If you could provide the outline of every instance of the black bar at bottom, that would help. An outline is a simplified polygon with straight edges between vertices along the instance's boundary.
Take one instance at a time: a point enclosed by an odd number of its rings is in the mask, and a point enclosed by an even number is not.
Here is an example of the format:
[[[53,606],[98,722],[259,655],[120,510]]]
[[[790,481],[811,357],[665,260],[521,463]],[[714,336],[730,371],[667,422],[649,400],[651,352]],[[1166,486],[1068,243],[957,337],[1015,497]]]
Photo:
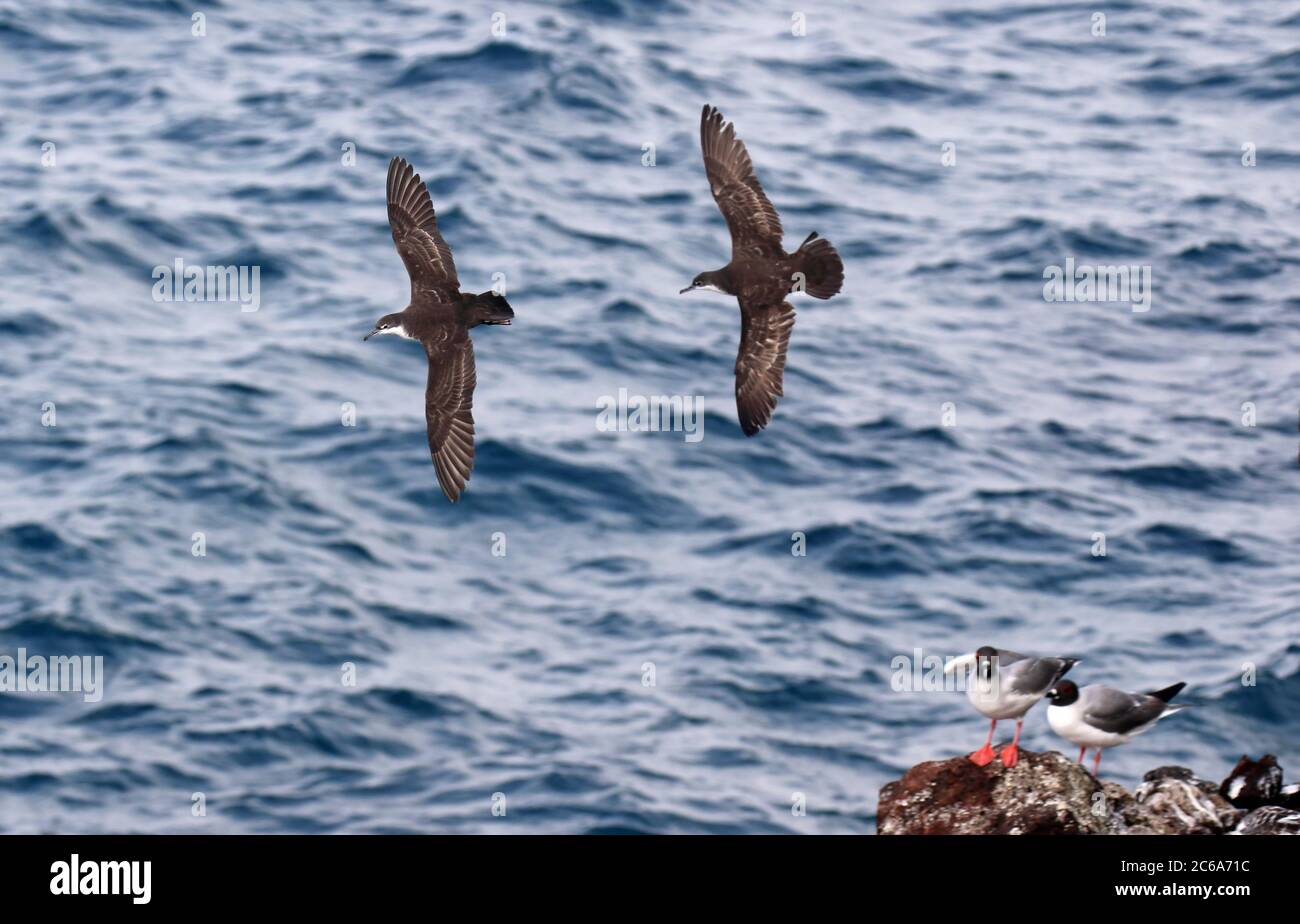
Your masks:
[[[628,913],[651,913],[644,899],[703,889],[718,898],[723,890],[732,911],[771,892],[805,892],[809,900],[850,893],[871,908],[908,896],[936,901],[968,898],[976,904],[1037,901],[1065,912],[1108,902],[1202,901],[1223,910],[1260,897],[1276,902],[1291,894],[1295,853],[1286,837],[670,837],[665,838],[238,836],[11,836],[0,840],[0,866],[6,912],[33,905],[78,910],[145,907],[209,912],[283,907],[301,911],[388,906],[396,902],[429,902],[432,896],[480,897],[492,911],[511,899],[579,906],[598,897],[626,897]],[[117,894],[84,894],[116,887]]]

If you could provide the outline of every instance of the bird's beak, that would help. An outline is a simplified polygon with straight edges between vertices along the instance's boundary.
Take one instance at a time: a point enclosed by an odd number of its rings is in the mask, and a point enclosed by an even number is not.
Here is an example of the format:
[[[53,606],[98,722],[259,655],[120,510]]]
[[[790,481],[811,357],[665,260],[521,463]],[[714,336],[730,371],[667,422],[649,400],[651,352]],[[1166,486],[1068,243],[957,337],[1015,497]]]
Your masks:
[[[368,340],[375,335],[381,330],[377,327],[369,333],[363,337],[363,342]]]
[[[689,286],[680,290],[679,294],[684,294],[692,290],[693,286]]]
[[[971,653],[958,657],[954,658],[947,663],[944,668],[944,675],[951,674],[959,668],[975,664],[977,657],[975,653]]]

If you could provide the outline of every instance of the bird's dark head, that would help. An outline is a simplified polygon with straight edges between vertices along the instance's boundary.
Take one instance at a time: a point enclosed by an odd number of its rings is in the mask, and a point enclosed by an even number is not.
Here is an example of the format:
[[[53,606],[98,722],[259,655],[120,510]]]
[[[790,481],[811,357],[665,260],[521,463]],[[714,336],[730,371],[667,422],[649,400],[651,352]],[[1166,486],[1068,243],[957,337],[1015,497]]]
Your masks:
[[[977,676],[984,681],[990,681],[998,661],[998,652],[994,647],[985,645],[976,650],[976,664]]]
[[[1053,688],[1048,691],[1047,697],[1050,703],[1055,706],[1068,706],[1077,701],[1079,695],[1078,686],[1072,681],[1064,680],[1057,683]]]
[[[397,335],[409,338],[410,336],[403,327],[403,319],[401,312],[384,316],[377,321],[373,330],[363,338],[363,342],[376,335],[385,334]]]
[[[722,271],[707,271],[699,274],[693,279],[691,285],[681,290],[678,294],[683,294],[697,290],[711,290],[726,293],[723,283]]]

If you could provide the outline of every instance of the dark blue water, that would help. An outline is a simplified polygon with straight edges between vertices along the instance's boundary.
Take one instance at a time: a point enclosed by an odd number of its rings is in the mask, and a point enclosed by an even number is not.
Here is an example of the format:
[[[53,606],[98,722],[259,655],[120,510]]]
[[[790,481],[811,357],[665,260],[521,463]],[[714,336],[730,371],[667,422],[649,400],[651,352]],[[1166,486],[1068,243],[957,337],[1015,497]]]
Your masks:
[[[1296,464],[1300,315],[1300,6],[1273,3],[1107,4],[1106,36],[1091,35],[1094,4],[820,3],[796,38],[788,3],[510,3],[504,38],[491,35],[494,5],[205,2],[206,36],[191,36],[192,3],[0,4],[0,654],[103,655],[108,684],[99,703],[73,694],[0,694],[0,830],[12,832],[868,832],[881,785],[915,762],[973,749],[985,728],[959,694],[893,693],[890,660],[916,650],[952,656],[985,644],[1084,658],[1075,679],[1148,689],[1185,679],[1190,709],[1105,759],[1102,771],[1129,785],[1154,765],[1179,762],[1217,779],[1241,753],[1276,752],[1293,780],[1300,769],[1300,472]],[[794,245],[813,229],[835,242],[846,263],[846,290],[831,302],[799,300],[784,397],[771,427],[754,440],[740,434],[731,391],[739,319],[733,302],[676,290],[727,259],[727,232],[706,188],[696,132],[705,101],[735,120]],[[426,452],[421,351],[396,337],[360,342],[375,318],[406,305],[407,281],[386,229],[383,175],[395,153],[424,173],[467,289],[485,290],[504,273],[517,324],[477,330],[479,463],[461,504],[443,500]],[[619,390],[705,397],[705,437],[598,431],[596,401]],[[1067,260],[1152,267],[1152,305],[1045,302],[1042,272]],[[174,262],[260,266],[260,306],[153,301],[151,268]],[[1029,748],[1059,747],[1039,706],[1025,728]],[[791,556],[792,533],[806,534],[807,557]],[[356,404],[357,427],[340,425],[343,403]]]

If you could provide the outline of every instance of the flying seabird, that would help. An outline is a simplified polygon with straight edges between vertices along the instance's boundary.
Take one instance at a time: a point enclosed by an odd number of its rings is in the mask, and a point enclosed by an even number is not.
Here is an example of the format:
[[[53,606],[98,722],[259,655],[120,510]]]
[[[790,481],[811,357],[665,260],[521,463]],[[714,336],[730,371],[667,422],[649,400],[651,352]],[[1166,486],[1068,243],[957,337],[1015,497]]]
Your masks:
[[[701,142],[705,167],[712,194],[729,228],[732,242],[731,261],[721,269],[699,273],[682,293],[706,288],[738,297],[741,314],[741,337],[735,369],[738,417],[745,435],[752,436],[768,424],[779,397],[783,396],[783,373],[795,312],[785,297],[799,291],[827,300],[840,291],[843,281],[843,264],[834,247],[813,231],[793,254],[783,250],[783,231],[779,216],[762,189],[744,144],[716,108],[705,104],[701,119]]]
[[[1080,747],[1078,762],[1082,764],[1087,747],[1096,747],[1093,775],[1097,776],[1103,749],[1126,743],[1135,736],[1149,730],[1159,719],[1185,708],[1185,704],[1170,705],[1170,701],[1186,684],[1181,682],[1164,689],[1147,693],[1132,693],[1101,685],[1089,685],[1080,689],[1071,681],[1062,681],[1049,691],[1048,722],[1056,733]]]
[[[439,484],[450,502],[457,501],[474,466],[474,422],[472,412],[476,375],[474,353],[468,330],[480,324],[509,325],[515,314],[505,298],[491,291],[477,294],[462,292],[450,248],[440,234],[427,186],[406,160],[396,156],[390,161],[387,178],[387,208],[392,237],[411,281],[410,303],[403,311],[383,316],[362,340],[384,333],[420,341],[428,357],[428,371],[425,405],[428,440]]]
[[[982,748],[968,756],[971,761],[981,767],[995,759],[991,744],[998,720],[1013,718],[1017,720],[1013,740],[999,755],[1005,767],[1014,767],[1018,760],[1018,743],[1025,715],[1077,662],[1077,658],[1035,657],[984,645],[974,653],[955,658],[945,666],[945,674],[966,666],[976,668],[967,688],[967,696],[972,705],[991,721],[988,737]]]

